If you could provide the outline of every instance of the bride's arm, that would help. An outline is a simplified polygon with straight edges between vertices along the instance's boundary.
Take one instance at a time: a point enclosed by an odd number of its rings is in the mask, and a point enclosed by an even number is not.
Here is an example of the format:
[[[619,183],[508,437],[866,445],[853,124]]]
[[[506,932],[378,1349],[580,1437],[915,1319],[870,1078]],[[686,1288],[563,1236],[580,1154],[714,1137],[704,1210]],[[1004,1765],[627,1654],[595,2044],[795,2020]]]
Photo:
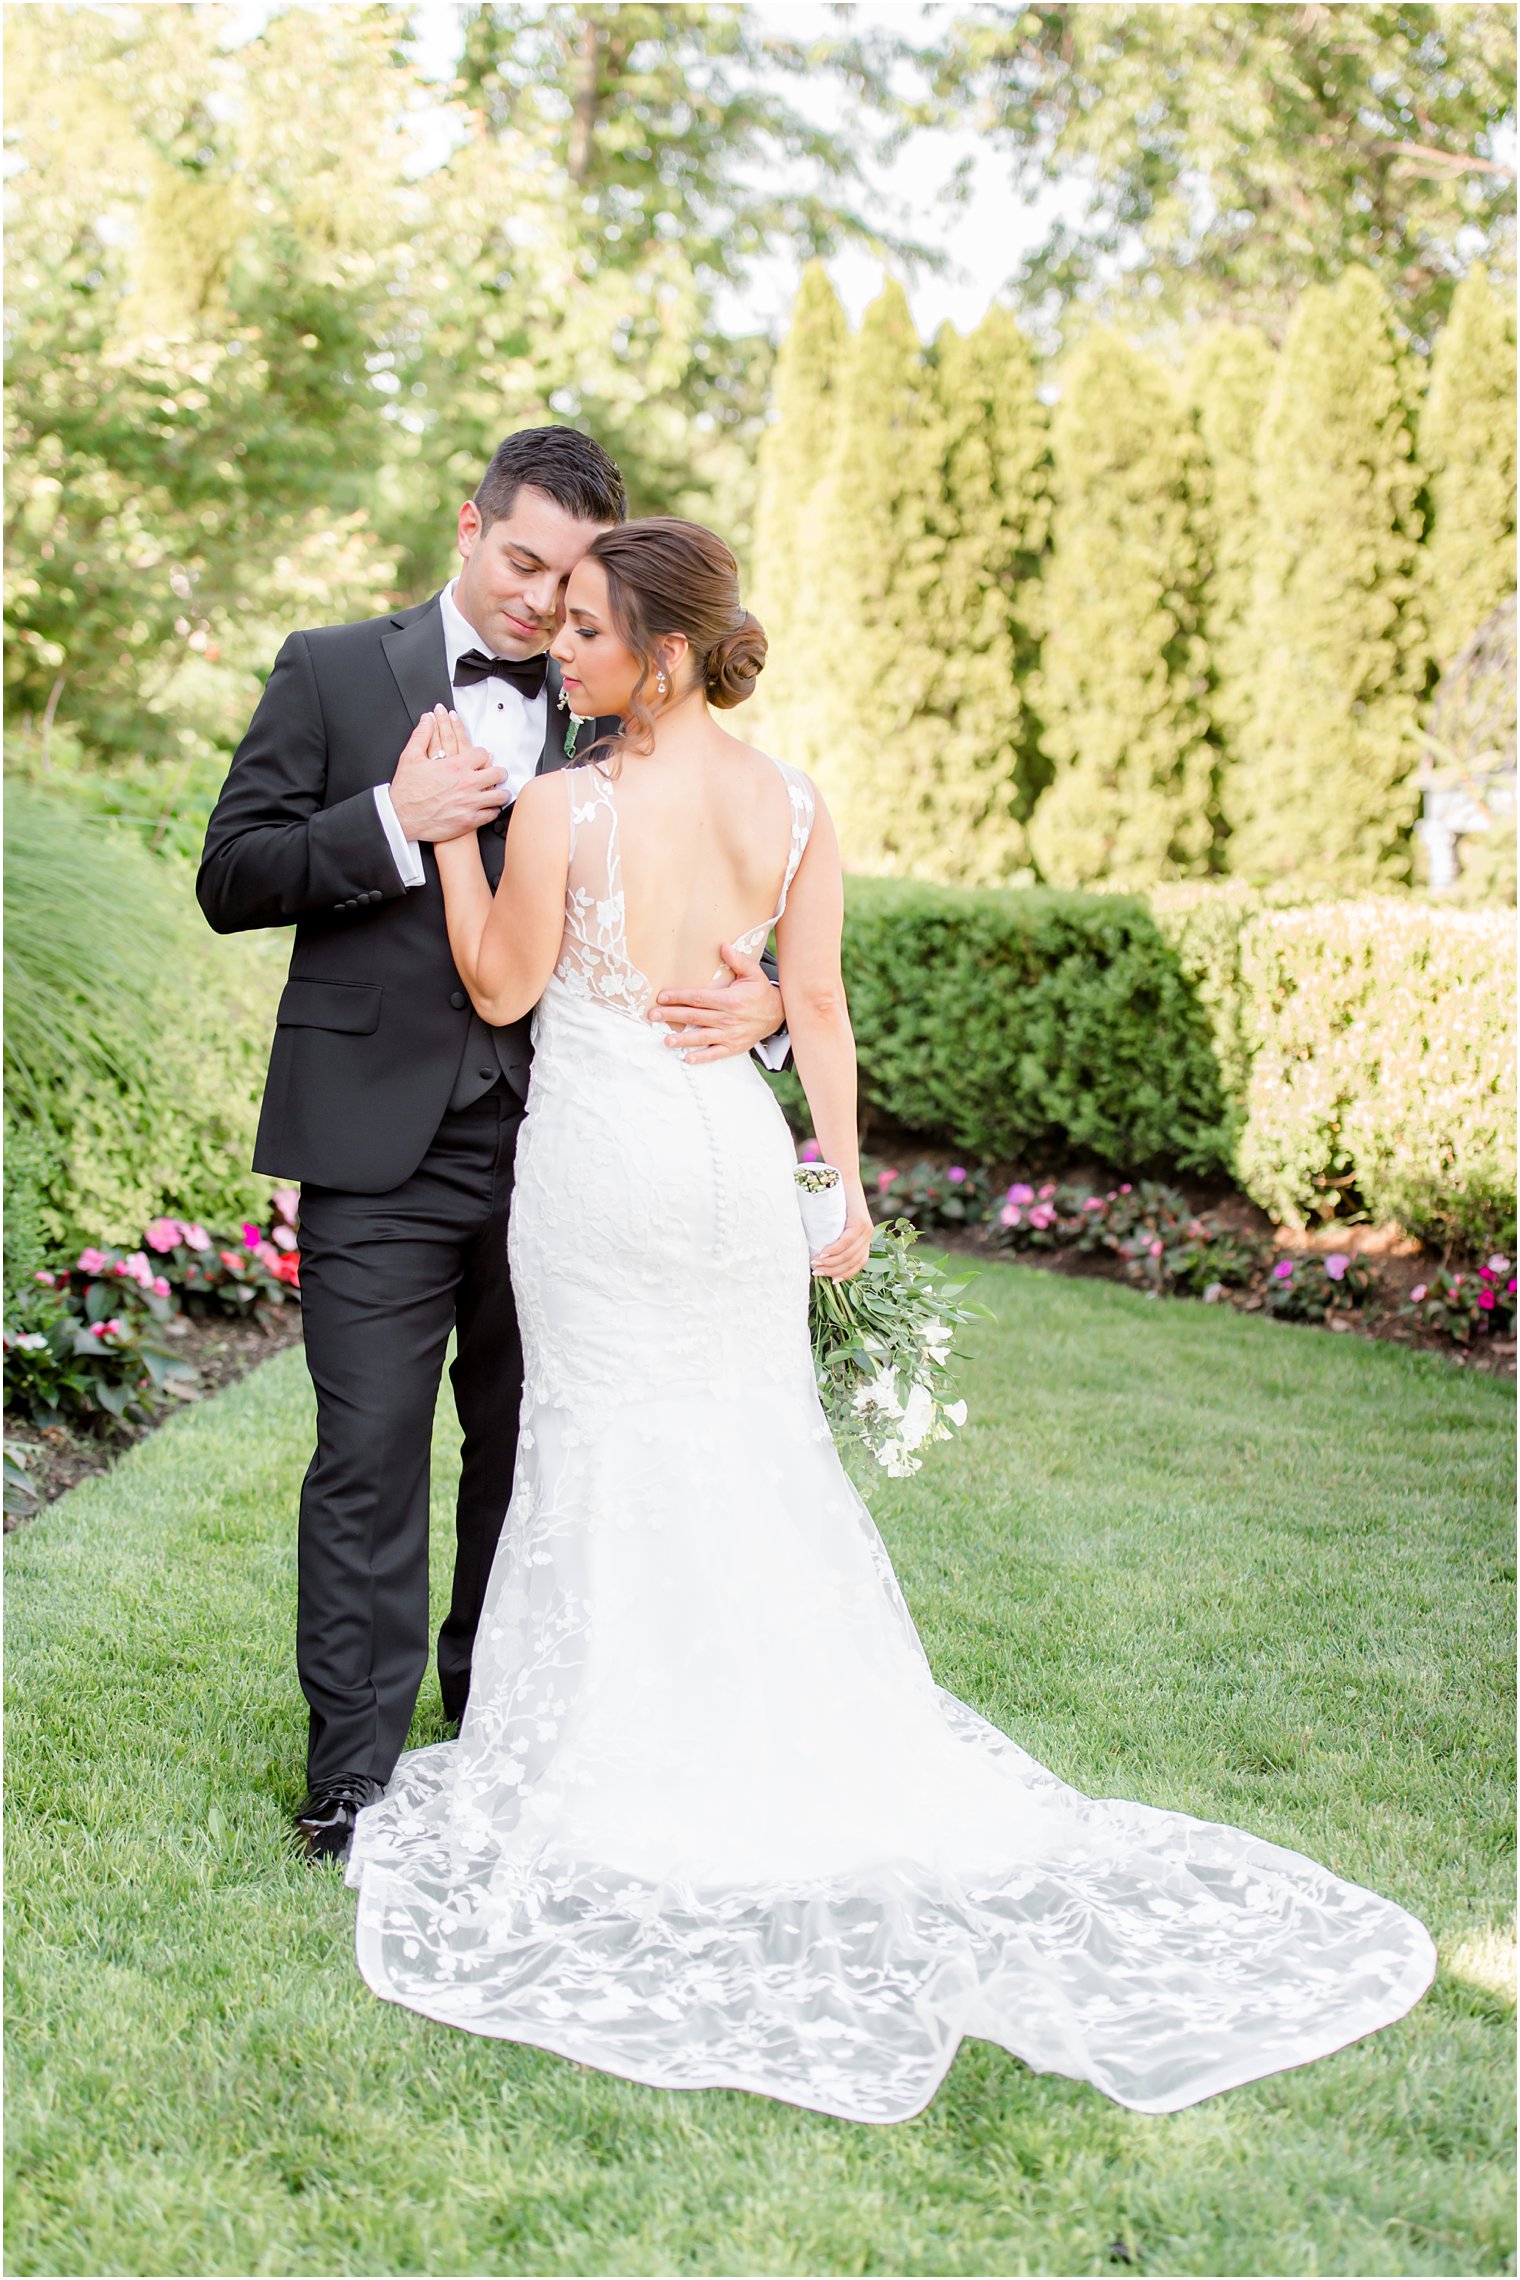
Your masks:
[[[824,1160],[838,1167],[846,1187],[847,1221],[844,1234],[813,1259],[814,1271],[840,1281],[858,1274],[868,1256],[872,1224],[860,1175],[856,1110],[856,1058],[841,969],[843,898],[841,859],[832,820],[820,796],[808,842],[787,897],[785,912],[776,927],[779,979],[796,1067],[804,1088]]]
[[[519,795],[505,839],[502,876],[493,897],[474,832],[434,846],[444,896],[450,946],[455,966],[477,1012],[495,1026],[515,1021],[537,1004],[557,961],[563,936],[569,845],[569,811],[565,784],[558,773],[530,781]]]

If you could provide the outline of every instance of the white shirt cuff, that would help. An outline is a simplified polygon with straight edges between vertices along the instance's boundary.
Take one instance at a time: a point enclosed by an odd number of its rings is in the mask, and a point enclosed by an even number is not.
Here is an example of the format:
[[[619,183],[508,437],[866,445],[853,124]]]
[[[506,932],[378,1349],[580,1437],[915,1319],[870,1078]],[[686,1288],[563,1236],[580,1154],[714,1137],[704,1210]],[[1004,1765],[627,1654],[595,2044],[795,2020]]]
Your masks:
[[[425,873],[418,845],[404,836],[394,809],[389,786],[382,784],[374,787],[375,806],[402,885],[410,889],[425,884]]]
[[[784,1026],[772,1036],[756,1045],[754,1050],[762,1065],[774,1072],[780,1072],[783,1068],[790,1049],[789,1032]]]

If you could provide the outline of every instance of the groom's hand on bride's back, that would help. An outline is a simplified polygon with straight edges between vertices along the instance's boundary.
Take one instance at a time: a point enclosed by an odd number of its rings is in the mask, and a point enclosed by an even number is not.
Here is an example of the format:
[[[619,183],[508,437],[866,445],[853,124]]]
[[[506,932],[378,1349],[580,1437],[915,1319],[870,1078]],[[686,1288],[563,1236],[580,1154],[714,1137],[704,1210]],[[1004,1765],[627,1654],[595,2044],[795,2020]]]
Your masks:
[[[744,1054],[773,1036],[785,1021],[780,991],[764,972],[758,959],[725,943],[720,953],[735,978],[722,986],[661,991],[647,1018],[672,1025],[666,1044],[692,1063]]]
[[[429,750],[438,740],[434,713],[424,714],[400,755],[390,786],[392,805],[405,838],[415,842],[438,843],[466,835],[493,821],[504,803],[500,766],[485,749],[465,743],[455,752]]]

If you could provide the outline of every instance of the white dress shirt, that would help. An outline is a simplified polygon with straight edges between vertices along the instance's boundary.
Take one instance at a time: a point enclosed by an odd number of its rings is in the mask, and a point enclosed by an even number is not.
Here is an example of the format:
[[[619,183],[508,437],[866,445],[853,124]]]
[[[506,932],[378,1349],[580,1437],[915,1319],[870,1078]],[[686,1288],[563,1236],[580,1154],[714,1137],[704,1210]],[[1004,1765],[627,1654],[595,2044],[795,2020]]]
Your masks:
[[[460,687],[454,682],[458,658],[470,649],[491,655],[488,645],[459,610],[454,600],[455,584],[452,580],[439,599],[453,704],[472,743],[488,751],[501,768],[502,805],[510,805],[537,769],[546,735],[547,694],[530,699],[510,683],[491,676]],[[395,813],[388,783],[374,787],[375,804],[402,884],[410,888],[424,884],[424,872],[418,845],[405,837]]]

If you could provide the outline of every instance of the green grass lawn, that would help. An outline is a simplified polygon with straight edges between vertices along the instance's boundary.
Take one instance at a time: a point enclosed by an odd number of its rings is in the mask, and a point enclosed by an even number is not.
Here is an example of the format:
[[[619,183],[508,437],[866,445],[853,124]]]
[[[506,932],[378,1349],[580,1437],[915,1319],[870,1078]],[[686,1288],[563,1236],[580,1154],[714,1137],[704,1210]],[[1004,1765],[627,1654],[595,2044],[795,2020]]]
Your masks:
[[[1000,1265],[978,1287],[998,1313],[967,1376],[973,1427],[907,1483],[880,1482],[872,1497],[938,1676],[1076,1785],[1230,1821],[1314,1855],[1420,1913],[1440,1942],[1441,1978],[1409,2019],[1310,2068],[1235,2091],[1172,2118],[1137,2117],[986,2044],[968,2043],[926,2114],[887,2130],[850,2125],[733,2092],[663,2093],[604,2078],[530,2049],[468,2037],[371,1998],[352,1964],[352,1895],[285,1849],[305,1730],[292,1664],[295,1494],[308,1452],[309,1400],[299,1351],[287,1353],[25,1526],[9,1543],[9,2270],[30,2274],[1295,2274],[1492,2273],[1512,2269],[1510,1871],[1511,1388],[1432,1357]],[[453,1434],[440,1434],[434,1509],[446,1510]],[[416,1737],[439,1729],[431,1683]]]

